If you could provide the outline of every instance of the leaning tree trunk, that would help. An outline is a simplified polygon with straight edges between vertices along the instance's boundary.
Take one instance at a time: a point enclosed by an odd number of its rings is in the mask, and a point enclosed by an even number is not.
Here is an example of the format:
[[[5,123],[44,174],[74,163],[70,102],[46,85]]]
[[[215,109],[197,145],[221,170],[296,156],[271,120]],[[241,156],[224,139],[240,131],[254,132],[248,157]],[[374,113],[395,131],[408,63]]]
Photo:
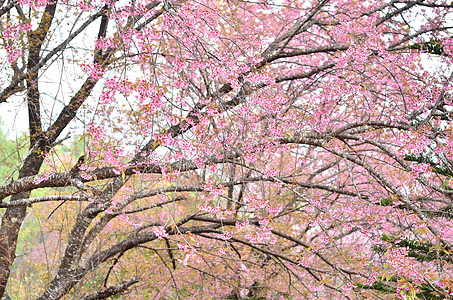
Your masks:
[[[50,146],[42,130],[40,103],[40,94],[38,84],[38,75],[41,48],[44,42],[56,11],[57,0],[47,5],[44,12],[37,29],[28,33],[28,47],[27,76],[26,80],[27,86],[27,100],[29,124],[29,141],[30,153],[26,158],[22,167],[19,172],[19,178],[38,174],[44,158],[45,153],[49,151]],[[5,292],[10,273],[11,267],[15,259],[15,254],[20,228],[26,216],[26,206],[8,207],[2,219],[0,230],[0,298]],[[12,194],[11,202],[21,199],[27,199],[30,195],[30,191]]]
[[[11,266],[16,257],[15,252],[17,244],[20,228],[26,216],[26,206],[19,206],[15,207],[8,207],[2,219],[2,223],[0,229],[0,295],[3,296],[6,288],[10,273]],[[19,173],[19,178],[38,174],[41,165],[43,161],[43,157],[33,152],[25,161],[24,164]],[[20,199],[25,199],[30,196],[30,192],[21,192],[12,196],[10,201],[13,202]]]

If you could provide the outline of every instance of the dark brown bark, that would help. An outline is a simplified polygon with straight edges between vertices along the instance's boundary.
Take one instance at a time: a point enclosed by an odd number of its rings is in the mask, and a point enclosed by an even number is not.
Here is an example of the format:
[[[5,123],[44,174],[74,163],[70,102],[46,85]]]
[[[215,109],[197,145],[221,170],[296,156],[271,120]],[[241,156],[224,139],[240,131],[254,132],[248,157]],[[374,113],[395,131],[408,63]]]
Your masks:
[[[2,219],[2,224],[0,228],[0,298],[4,294],[10,273],[10,268],[16,257],[15,254],[19,232],[26,215],[26,206],[19,206],[17,207],[11,207],[7,209]],[[19,178],[34,175],[38,173],[44,158],[38,154],[34,153],[25,160],[24,164],[19,173]],[[30,192],[29,191],[23,192],[12,195],[11,202],[21,199],[25,199],[30,196]]]
[[[78,110],[91,93],[98,80],[91,77],[87,79],[79,90],[61,112],[59,116],[46,132],[43,132],[40,108],[40,95],[38,83],[40,69],[44,66],[45,62],[49,60],[57,53],[63,50],[72,39],[77,36],[90,24],[102,15],[98,36],[102,37],[106,35],[108,20],[106,16],[106,7],[90,18],[66,40],[50,52],[42,59],[41,50],[49,31],[56,11],[57,1],[53,1],[47,5],[37,29],[28,34],[28,52],[27,71],[22,77],[14,79],[9,86],[2,91],[0,98],[4,101],[14,90],[19,83],[25,79],[27,86],[27,98],[29,125],[30,152],[19,172],[18,180],[9,184],[9,188],[0,193],[0,200],[12,194],[11,202],[29,198],[31,192],[35,187],[27,188],[32,180],[23,180],[27,178],[31,179],[38,174],[45,156],[61,133],[75,116]],[[19,232],[26,215],[26,205],[8,207],[3,217],[0,232],[0,299],[4,294],[10,273],[11,266],[15,259],[15,253]],[[95,51],[95,62],[104,68],[109,64],[108,60],[115,50],[110,48],[104,52]],[[66,174],[59,174],[54,178],[63,186],[68,186],[73,175],[70,171]],[[156,1],[149,5],[150,9],[156,7],[160,2]],[[88,217],[93,216],[93,211],[88,210]],[[82,230],[81,235],[86,232]],[[80,280],[76,276],[75,280]],[[75,250],[74,254],[79,253]]]
[[[40,105],[40,95],[38,87],[38,72],[29,72],[27,81],[27,101],[29,121],[29,137],[31,153],[27,158],[19,172],[19,178],[22,178],[38,174],[43,161],[43,153],[47,152],[49,147],[44,138],[41,126]],[[3,216],[0,231],[0,297],[3,297],[10,274],[10,269],[15,259],[15,254],[19,232],[26,215],[26,206],[9,207]],[[47,5],[37,29],[29,33],[28,37],[29,43],[29,52],[27,66],[28,71],[32,70],[40,60],[40,56],[41,48],[49,30],[56,11],[57,1]],[[12,195],[11,202],[30,197],[30,190]]]

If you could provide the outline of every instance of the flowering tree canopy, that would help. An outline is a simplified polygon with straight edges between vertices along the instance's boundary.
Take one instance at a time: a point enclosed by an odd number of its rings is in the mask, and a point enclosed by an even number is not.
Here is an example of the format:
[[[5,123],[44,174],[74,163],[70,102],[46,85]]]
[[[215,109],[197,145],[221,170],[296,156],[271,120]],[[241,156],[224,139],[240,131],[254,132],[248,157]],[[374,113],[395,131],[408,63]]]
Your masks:
[[[0,106],[10,105],[28,110],[28,132],[19,139],[2,135],[0,258],[0,297],[7,294],[16,299],[103,299],[117,295],[127,299],[372,299],[397,297],[403,299],[447,299],[453,295],[453,131],[452,69],[453,51],[451,1],[437,0],[285,0],[275,1],[197,0],[133,0],[129,2],[110,0],[0,0],[1,73]]]

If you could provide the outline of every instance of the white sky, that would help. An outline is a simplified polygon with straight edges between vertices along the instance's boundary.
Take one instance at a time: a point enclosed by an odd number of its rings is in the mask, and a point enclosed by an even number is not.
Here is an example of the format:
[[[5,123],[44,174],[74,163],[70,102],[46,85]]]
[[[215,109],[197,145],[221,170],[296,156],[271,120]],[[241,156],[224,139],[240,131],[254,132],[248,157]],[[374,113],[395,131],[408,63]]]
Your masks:
[[[67,67],[74,68],[67,65],[61,65],[61,60],[58,59],[43,73],[48,74],[58,74],[50,78],[42,77],[40,81],[40,89],[42,100],[42,106],[47,105],[51,105],[54,107],[46,107],[46,111],[50,113],[53,121],[63,107],[63,102],[68,103],[69,99],[80,86],[83,81],[74,83],[69,80],[65,81],[63,77],[70,78],[74,74],[65,74],[66,72],[73,73],[75,70],[67,70]],[[8,102],[0,104],[0,116],[4,125],[2,129],[7,132],[10,139],[14,139],[24,132],[28,132],[28,115],[24,97],[11,97]],[[439,71],[440,61],[436,56],[422,54],[422,64],[428,71],[433,72]],[[84,40],[88,37],[81,35],[82,40],[80,44],[87,44]],[[273,3],[279,4],[280,0],[275,0]],[[50,120],[49,116],[44,116],[44,119]],[[61,80],[54,80],[57,75]],[[44,131],[49,124],[44,124]],[[91,26],[98,26],[97,22]],[[52,93],[47,94],[46,91],[52,91]],[[55,96],[56,101],[52,100]],[[76,40],[71,43],[77,43]],[[89,48],[90,45],[85,45]]]

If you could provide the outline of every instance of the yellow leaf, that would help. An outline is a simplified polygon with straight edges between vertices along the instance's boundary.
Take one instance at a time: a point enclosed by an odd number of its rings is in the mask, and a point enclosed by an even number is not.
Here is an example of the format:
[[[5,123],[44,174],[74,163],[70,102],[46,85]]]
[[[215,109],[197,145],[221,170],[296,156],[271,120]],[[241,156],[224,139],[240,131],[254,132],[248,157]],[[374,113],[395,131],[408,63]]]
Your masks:
[[[153,151],[154,150],[159,146],[162,144],[160,139],[156,139],[158,140],[154,141],[153,147]]]

